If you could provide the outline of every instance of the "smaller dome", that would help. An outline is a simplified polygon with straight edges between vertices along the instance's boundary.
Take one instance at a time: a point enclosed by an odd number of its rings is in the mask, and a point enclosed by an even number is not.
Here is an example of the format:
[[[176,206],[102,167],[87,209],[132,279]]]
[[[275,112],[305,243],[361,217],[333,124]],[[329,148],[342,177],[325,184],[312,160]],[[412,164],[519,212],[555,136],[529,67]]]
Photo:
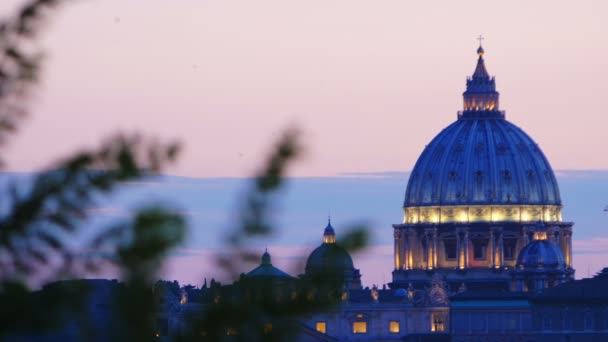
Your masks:
[[[548,269],[562,269],[566,268],[565,259],[560,249],[552,243],[546,240],[534,240],[522,249],[519,254],[516,265],[517,269],[537,269],[541,268]]]
[[[351,289],[361,289],[360,275],[359,270],[355,269],[352,258],[347,251],[336,243],[336,238],[335,231],[331,225],[330,219],[324,231],[323,243],[310,254],[306,262],[305,271],[305,276],[314,279],[342,279],[346,288]]]
[[[477,54],[480,56],[478,57],[482,57],[484,54],[484,50],[481,45],[480,45],[478,49],[477,50]]]
[[[315,249],[309,256],[306,263],[306,274],[325,274],[329,273],[334,274],[344,274],[353,272],[354,268],[353,262],[351,256],[345,249],[334,243],[324,243]]]
[[[394,296],[399,298],[403,298],[408,296],[408,294],[406,290],[402,288],[400,288],[395,291]]]
[[[310,274],[320,274],[330,272],[333,274],[340,274],[353,272],[354,268],[352,259],[349,253],[343,248],[336,244],[336,238],[335,231],[331,224],[331,218],[328,218],[328,223],[324,230],[323,240],[323,244],[314,250],[310,255],[307,261],[305,273]]]

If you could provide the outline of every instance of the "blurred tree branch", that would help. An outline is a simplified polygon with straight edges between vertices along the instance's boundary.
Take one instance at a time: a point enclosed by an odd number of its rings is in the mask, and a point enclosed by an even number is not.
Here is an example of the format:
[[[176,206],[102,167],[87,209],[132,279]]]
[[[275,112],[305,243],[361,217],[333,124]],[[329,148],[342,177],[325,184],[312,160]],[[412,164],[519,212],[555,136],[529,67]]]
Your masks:
[[[27,113],[27,105],[33,86],[38,80],[41,66],[42,52],[37,48],[35,39],[42,29],[45,14],[59,5],[60,0],[32,0],[25,4],[15,16],[0,21],[0,144],[6,144],[8,136],[16,131],[21,121]],[[0,166],[4,161],[0,159]]]
[[[43,297],[30,292],[27,286],[28,281],[43,273],[50,274],[51,279],[36,279],[45,282],[78,275],[83,263],[91,269],[106,263],[114,264],[122,271],[125,284],[120,294],[130,300],[120,302],[118,314],[126,324],[117,336],[125,341],[152,339],[154,329],[151,317],[155,310],[151,287],[162,262],[171,248],[183,241],[186,227],[181,216],[165,206],[148,204],[131,219],[99,232],[84,250],[88,252],[111,246],[107,252],[112,258],[76,258],[66,242],[86,228],[87,210],[96,205],[99,194],[111,192],[123,182],[156,174],[177,157],[179,146],[175,143],[162,143],[136,135],[117,135],[105,141],[99,149],[79,152],[36,174],[28,184],[13,183],[8,188],[0,189],[8,213],[0,216],[0,300],[3,304],[0,310],[0,340],[12,334],[37,334],[64,323],[61,312],[79,313],[87,299],[87,291],[80,286],[56,286],[55,290],[43,292]],[[42,56],[36,38],[42,31],[46,15],[64,1],[58,0],[30,0],[14,16],[0,21],[0,146],[6,144],[27,113],[30,96],[39,78]],[[0,166],[6,162],[0,157]]]
[[[159,172],[177,157],[179,149],[176,143],[165,144],[136,136],[117,135],[107,141],[97,150],[80,152],[37,174],[30,185],[16,184],[0,190],[9,206],[7,214],[0,217],[0,339],[18,333],[43,333],[63,323],[62,318],[70,312],[83,321],[88,320],[82,308],[88,292],[80,286],[58,286],[45,297],[35,298],[26,286],[28,278],[36,276],[43,269],[55,268],[49,281],[77,275],[83,263],[91,271],[108,263],[119,268],[124,283],[115,299],[115,340],[144,341],[152,339],[155,332],[154,317],[158,309],[152,285],[163,262],[172,248],[183,242],[186,232],[183,218],[166,205],[146,204],[131,219],[116,223],[97,233],[86,248],[91,252],[107,252],[110,257],[78,261],[66,242],[85,227],[88,209],[95,205],[98,194],[111,192],[122,182],[148,176]],[[218,299],[198,315],[188,317],[186,332],[178,339],[189,340],[225,340],[227,328],[238,332],[235,338],[243,341],[288,340],[297,333],[296,319],[302,315],[326,309],[338,303],[343,289],[336,279],[328,277],[317,279],[300,279],[288,296],[278,300],[272,288],[264,288],[260,297],[247,300],[243,297]],[[65,1],[57,0],[30,0],[15,16],[0,22],[0,147],[6,143],[25,117],[30,96],[40,74],[42,55],[36,44],[36,37],[42,30],[45,14]],[[218,257],[218,263],[236,279],[243,261],[250,262],[254,257],[248,247],[252,238],[268,237],[275,232],[268,217],[273,210],[274,195],[283,185],[287,166],[302,152],[297,131],[291,129],[281,137],[244,198],[238,226],[227,235],[228,254]],[[367,240],[367,232],[362,226],[343,236],[344,245],[352,251],[364,247]],[[260,328],[269,322],[277,323],[270,334]],[[238,286],[247,286],[246,282],[236,282]],[[0,157],[0,167],[6,162]]]

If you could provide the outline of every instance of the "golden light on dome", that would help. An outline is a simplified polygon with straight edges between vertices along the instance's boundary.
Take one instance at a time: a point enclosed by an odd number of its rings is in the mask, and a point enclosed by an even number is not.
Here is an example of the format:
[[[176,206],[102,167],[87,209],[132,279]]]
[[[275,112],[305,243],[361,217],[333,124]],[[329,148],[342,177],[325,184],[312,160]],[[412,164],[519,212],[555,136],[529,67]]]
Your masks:
[[[543,206],[545,205],[523,205],[519,206],[511,205],[461,205],[459,206],[414,207],[410,207],[404,208],[404,216],[403,223],[411,224],[426,223],[456,223],[479,222],[534,222],[538,221],[549,222],[561,222],[562,218],[561,211],[561,206],[555,205]]]

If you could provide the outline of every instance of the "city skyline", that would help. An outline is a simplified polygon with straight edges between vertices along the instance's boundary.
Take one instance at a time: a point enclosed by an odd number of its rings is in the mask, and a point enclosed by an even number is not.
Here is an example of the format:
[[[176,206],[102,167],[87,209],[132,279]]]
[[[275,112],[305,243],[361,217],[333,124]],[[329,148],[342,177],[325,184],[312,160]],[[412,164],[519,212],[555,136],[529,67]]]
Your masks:
[[[58,340],[279,340],[304,342],[338,340],[385,341],[475,341],[482,340],[587,341],[608,338],[608,168],[604,92],[608,77],[607,2],[553,0],[494,2],[474,0],[428,2],[344,0],[283,1],[151,0],[5,0],[0,3],[0,135],[3,147],[0,189],[4,189],[0,240],[1,286],[6,319],[0,322],[0,336],[7,339]]]
[[[256,171],[273,142],[290,125],[301,129],[306,154],[289,169],[291,177],[375,177],[379,174],[410,171],[423,148],[442,129],[455,120],[467,76],[473,71],[477,36],[482,33],[488,69],[496,78],[507,118],[533,136],[558,174],[572,170],[608,170],[608,160],[597,156],[604,155],[607,120],[603,112],[603,82],[608,76],[608,44],[602,39],[607,31],[601,24],[604,2],[585,2],[586,6],[571,6],[565,2],[510,3],[491,6],[481,1],[469,1],[466,6],[445,1],[442,6],[396,2],[373,5],[355,1],[299,5],[268,1],[264,5],[184,2],[177,6],[153,0],[145,5],[108,0],[72,4],[50,22],[43,38],[47,56],[42,81],[32,105],[32,113],[6,151],[9,171],[28,172],[51,166],[55,158],[86,146],[96,146],[100,140],[116,131],[136,131],[183,143],[184,151],[176,165],[168,169],[166,174],[206,179],[237,177],[244,180]],[[594,226],[580,209],[569,211],[573,200],[564,195],[565,219],[576,222],[574,241],[597,251],[604,241],[600,205]],[[372,221],[377,234],[390,237],[390,226],[376,226],[377,222],[398,223],[402,214],[400,206],[407,178],[402,179],[385,203],[392,208],[379,214],[370,209],[368,217],[337,217]],[[305,214],[313,249],[328,212],[341,212],[333,203],[322,203],[323,208],[286,214],[288,223]],[[18,1],[0,3],[0,13],[8,15]],[[577,274],[577,279],[591,272],[590,259]],[[365,284],[379,283],[379,274],[367,282],[366,267],[361,267]],[[227,213],[223,221],[213,217],[209,222],[224,226],[230,218]],[[33,148],[27,142],[39,140],[54,142]],[[371,249],[387,248],[383,239]],[[358,212],[365,214],[365,204],[359,203]],[[277,250],[291,246],[276,244]],[[485,15],[494,11],[501,16]]]

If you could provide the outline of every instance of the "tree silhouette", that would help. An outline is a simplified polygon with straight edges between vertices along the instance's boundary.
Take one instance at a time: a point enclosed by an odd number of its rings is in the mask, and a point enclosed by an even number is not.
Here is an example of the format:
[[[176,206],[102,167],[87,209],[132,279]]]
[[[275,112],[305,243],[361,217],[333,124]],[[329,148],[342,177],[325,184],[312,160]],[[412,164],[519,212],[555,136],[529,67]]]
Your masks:
[[[175,291],[175,284],[157,282],[157,272],[171,249],[183,242],[186,231],[184,220],[171,206],[145,202],[133,217],[116,222],[96,232],[94,237],[78,250],[69,247],[68,240],[86,228],[87,209],[95,207],[100,194],[112,192],[124,182],[157,174],[178,156],[179,146],[175,143],[161,143],[154,139],[135,134],[110,136],[98,149],[76,153],[37,173],[25,184],[14,182],[0,191],[7,211],[0,219],[0,339],[43,336],[55,328],[62,329],[68,320],[77,320],[82,340],[93,340],[95,336],[87,335],[87,326],[91,323],[86,310],[86,304],[91,291],[85,282],[58,282],[40,291],[31,292],[31,284],[49,283],[63,279],[74,279],[110,266],[119,270],[122,282],[112,294],[111,334],[114,341],[147,341],[155,338],[157,330],[154,317],[162,304],[158,297],[158,291]],[[298,279],[289,296],[278,301],[273,289],[262,286],[260,294],[255,300],[219,300],[185,319],[183,333],[175,338],[181,340],[289,340],[298,331],[297,318],[304,314],[326,309],[338,303],[342,292],[341,284],[331,277],[318,279]],[[26,116],[29,97],[39,76],[42,60],[35,39],[41,33],[43,19],[64,3],[59,0],[31,0],[14,16],[0,22],[0,148],[7,144]],[[226,250],[231,252],[218,258],[218,265],[231,274],[236,281],[239,277],[237,264],[259,258],[246,248],[252,238],[267,237],[274,232],[267,215],[273,210],[274,193],[283,185],[286,168],[301,151],[297,130],[288,130],[279,140],[244,197],[239,224],[226,238]],[[358,227],[344,237],[342,244],[350,250],[362,249],[367,239],[366,229]],[[236,282],[243,289],[248,285],[243,282]],[[237,335],[227,335],[227,330],[234,331]],[[106,257],[81,257],[83,252],[91,256]]]

